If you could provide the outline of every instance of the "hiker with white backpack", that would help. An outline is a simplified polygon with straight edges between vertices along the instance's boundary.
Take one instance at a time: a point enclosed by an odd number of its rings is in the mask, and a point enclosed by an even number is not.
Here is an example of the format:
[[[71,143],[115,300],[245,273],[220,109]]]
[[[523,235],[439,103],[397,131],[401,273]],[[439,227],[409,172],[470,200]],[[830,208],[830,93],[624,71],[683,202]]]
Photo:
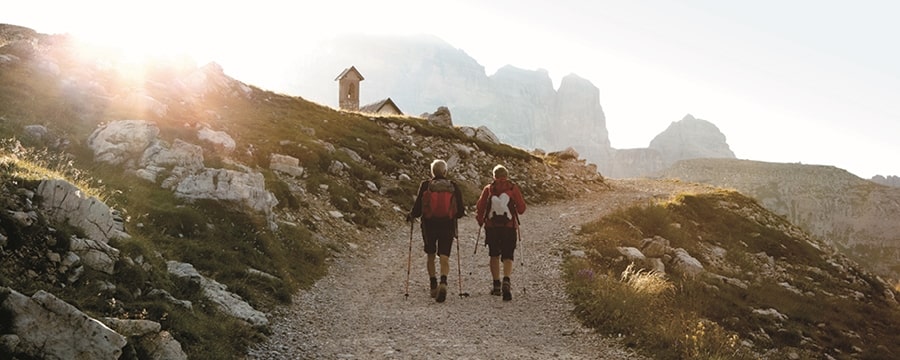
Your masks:
[[[480,228],[484,226],[485,234],[485,241],[489,249],[490,260],[489,265],[493,281],[491,295],[501,295],[504,301],[512,300],[510,277],[512,273],[514,254],[518,237],[518,215],[523,214],[527,208],[520,189],[517,185],[508,179],[508,169],[501,165],[493,167],[493,182],[484,188],[476,204],[477,214],[476,219]],[[501,261],[503,266],[503,277],[501,283],[500,272]]]
[[[431,295],[438,302],[444,302],[447,294],[447,278],[449,271],[449,258],[457,227],[457,220],[465,215],[465,210],[459,186],[447,178],[447,164],[444,160],[436,159],[431,164],[432,179],[421,182],[413,207],[406,217],[406,221],[412,223],[417,218],[422,217],[421,227],[424,244],[424,250],[427,255],[426,268],[429,276]],[[440,284],[436,277],[435,259],[439,256],[440,267]]]

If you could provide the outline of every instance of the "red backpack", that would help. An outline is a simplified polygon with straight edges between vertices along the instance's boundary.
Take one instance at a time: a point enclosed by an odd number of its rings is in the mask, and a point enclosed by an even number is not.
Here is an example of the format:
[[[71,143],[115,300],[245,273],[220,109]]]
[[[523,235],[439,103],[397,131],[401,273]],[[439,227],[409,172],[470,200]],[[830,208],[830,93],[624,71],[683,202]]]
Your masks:
[[[422,199],[422,206],[423,218],[428,219],[456,219],[457,207],[456,198],[454,195],[455,188],[452,182],[446,179],[436,179],[429,182],[426,190],[424,191]]]

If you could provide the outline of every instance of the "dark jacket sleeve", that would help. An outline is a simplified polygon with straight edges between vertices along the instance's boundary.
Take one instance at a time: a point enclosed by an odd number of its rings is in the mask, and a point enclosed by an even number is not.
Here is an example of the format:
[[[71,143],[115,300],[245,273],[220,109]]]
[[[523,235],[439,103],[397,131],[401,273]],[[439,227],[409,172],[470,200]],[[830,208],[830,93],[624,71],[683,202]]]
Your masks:
[[[462,193],[459,186],[453,181],[454,189],[454,198],[455,196],[457,206],[456,217],[458,219],[466,216],[465,204],[463,202],[463,198]]]
[[[476,220],[480,227],[484,224],[487,207],[487,202],[490,195],[490,185],[485,186],[476,204]]]
[[[415,202],[412,208],[409,213],[409,217],[414,218],[418,218],[422,216],[422,198],[424,193],[428,186],[429,181],[426,180],[421,183],[417,195]]]

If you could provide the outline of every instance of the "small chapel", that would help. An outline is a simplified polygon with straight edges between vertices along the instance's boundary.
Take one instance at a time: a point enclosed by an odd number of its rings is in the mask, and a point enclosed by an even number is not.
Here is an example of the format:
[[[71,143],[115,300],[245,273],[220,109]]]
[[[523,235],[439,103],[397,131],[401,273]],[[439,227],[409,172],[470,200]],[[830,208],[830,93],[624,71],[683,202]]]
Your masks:
[[[390,98],[383,99],[371,104],[360,107],[360,82],[365,80],[359,71],[354,66],[344,69],[334,80],[339,82],[339,109],[347,111],[355,111],[383,115],[404,115],[399,108]]]

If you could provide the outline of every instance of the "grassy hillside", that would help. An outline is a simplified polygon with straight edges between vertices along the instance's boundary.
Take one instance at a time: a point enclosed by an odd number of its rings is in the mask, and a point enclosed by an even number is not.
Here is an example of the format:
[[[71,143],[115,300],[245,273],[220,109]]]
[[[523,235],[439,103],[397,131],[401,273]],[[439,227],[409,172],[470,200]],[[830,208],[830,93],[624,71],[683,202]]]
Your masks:
[[[756,199],[768,209],[784,217],[876,273],[900,287],[900,222],[884,220],[900,218],[900,189],[882,185],[860,178],[842,169],[829,166],[766,162],[730,159],[694,159],[681,161],[659,174],[660,177],[707,184],[736,190]]]
[[[569,290],[576,304],[576,312],[587,322],[606,334],[625,335],[630,342],[661,359],[710,359],[767,357],[817,359],[826,354],[831,358],[885,359],[900,356],[900,310],[889,285],[809,236],[752,200],[735,192],[723,191],[704,195],[684,194],[668,202],[629,208],[583,226],[582,233],[588,256],[568,263]],[[684,249],[702,264],[704,271],[699,277],[673,275],[671,257],[662,256],[667,272],[651,271],[646,263],[627,260],[617,248],[622,247],[647,248],[644,239],[665,238],[672,248]]]

